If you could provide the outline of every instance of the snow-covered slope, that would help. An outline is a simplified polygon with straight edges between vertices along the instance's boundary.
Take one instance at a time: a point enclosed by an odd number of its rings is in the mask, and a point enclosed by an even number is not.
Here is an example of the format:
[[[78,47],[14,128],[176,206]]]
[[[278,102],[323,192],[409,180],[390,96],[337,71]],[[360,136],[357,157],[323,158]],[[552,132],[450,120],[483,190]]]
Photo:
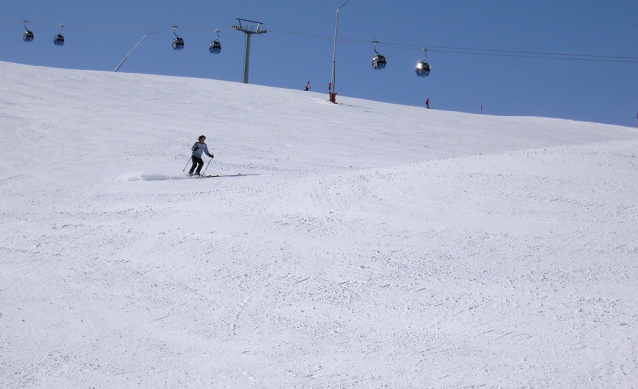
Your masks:
[[[497,117],[422,109],[340,97],[336,106],[326,102],[327,95],[210,80],[39,68],[0,62],[3,81],[0,85],[0,330],[0,386],[10,388],[125,388],[227,388],[624,387],[638,387],[638,132],[631,128],[540,118]],[[207,170],[220,178],[190,179],[183,172],[193,142],[203,133],[215,156]]]

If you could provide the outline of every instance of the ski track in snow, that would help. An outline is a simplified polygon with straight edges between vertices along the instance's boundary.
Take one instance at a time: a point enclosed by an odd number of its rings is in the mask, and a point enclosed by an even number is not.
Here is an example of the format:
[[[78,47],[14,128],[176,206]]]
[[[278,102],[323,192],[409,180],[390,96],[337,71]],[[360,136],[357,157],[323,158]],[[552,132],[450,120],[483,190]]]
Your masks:
[[[260,175],[258,174],[243,174],[239,173],[231,174],[218,174],[211,177],[202,177],[183,175],[168,175],[164,174],[145,173],[141,174],[124,175],[118,178],[114,179],[114,181],[159,181],[174,180],[191,179],[214,178],[244,177],[249,176]]]
[[[638,133],[630,128],[552,119],[482,116],[398,106],[341,97],[341,105],[325,104],[323,95],[218,81],[30,67],[0,62],[0,69],[11,76],[3,83],[0,108],[0,189],[2,193],[0,251],[0,386],[15,388],[122,387],[309,388],[543,387],[598,388],[638,386],[638,316],[635,281],[638,277]],[[197,181],[182,173],[190,145],[203,132],[215,157],[207,172],[221,176]]]

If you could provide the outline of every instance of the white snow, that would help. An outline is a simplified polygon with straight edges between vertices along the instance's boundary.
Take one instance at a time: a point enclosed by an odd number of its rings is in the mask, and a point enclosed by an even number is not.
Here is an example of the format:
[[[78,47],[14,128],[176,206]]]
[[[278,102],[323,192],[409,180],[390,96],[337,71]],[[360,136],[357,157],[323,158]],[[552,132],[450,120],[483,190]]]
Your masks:
[[[534,117],[494,117],[386,104],[338,96],[338,106],[326,102],[328,95],[211,80],[43,68],[0,62],[3,80],[0,86],[0,386],[7,388],[495,388],[638,388],[638,132],[632,128]],[[219,178],[190,179],[183,172],[193,144],[202,133],[215,157],[207,170]]]

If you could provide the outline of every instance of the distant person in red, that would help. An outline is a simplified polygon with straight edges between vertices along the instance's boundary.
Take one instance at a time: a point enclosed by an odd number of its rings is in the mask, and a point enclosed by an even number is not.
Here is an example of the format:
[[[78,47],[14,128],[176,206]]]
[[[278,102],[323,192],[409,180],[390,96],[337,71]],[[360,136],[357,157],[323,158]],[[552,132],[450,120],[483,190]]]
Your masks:
[[[332,88],[332,83],[329,83],[329,101],[335,103],[336,105],[336,93],[332,93],[333,87]]]
[[[430,101],[428,97],[425,102],[425,104],[428,109],[430,108],[429,105],[429,103]]]

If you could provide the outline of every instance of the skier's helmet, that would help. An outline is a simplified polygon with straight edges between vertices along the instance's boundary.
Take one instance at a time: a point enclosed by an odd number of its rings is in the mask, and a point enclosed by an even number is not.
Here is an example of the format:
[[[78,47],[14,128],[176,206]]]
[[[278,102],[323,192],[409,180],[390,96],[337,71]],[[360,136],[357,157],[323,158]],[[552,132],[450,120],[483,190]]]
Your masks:
[[[206,137],[207,136],[201,135],[200,136],[198,139],[200,141],[204,139],[205,141]]]

